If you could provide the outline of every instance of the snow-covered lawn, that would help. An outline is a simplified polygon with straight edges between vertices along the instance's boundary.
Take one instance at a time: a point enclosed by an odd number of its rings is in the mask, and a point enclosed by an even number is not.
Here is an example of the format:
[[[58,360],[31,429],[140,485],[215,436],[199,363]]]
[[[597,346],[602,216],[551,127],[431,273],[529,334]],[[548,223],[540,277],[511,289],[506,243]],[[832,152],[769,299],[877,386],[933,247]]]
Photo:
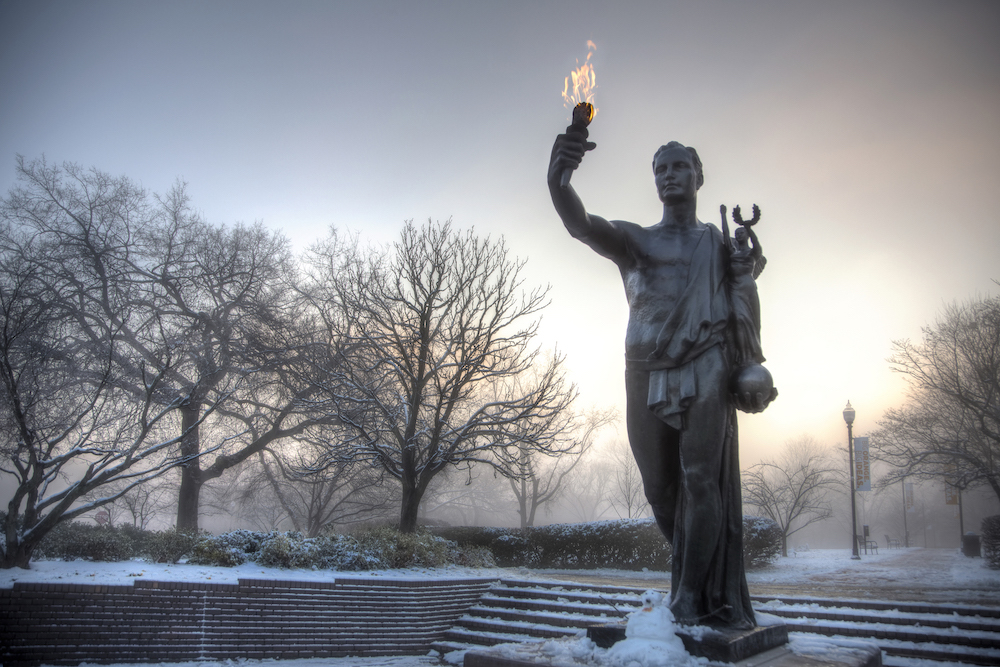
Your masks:
[[[862,561],[851,561],[849,550],[811,550],[781,559],[768,568],[748,573],[750,587],[801,587],[804,595],[814,594],[817,586],[833,592],[840,586],[885,589],[919,589],[924,591],[965,589],[983,604],[1000,607],[1000,571],[986,568],[983,560],[966,558],[957,550],[910,548],[861,557]],[[367,577],[404,579],[485,577],[547,580],[571,578],[575,575],[610,580],[622,579],[628,585],[641,585],[646,580],[650,588],[661,587],[670,576],[662,572],[625,572],[613,570],[564,571],[515,569],[427,568],[338,573],[327,571],[276,569],[247,564],[231,568],[182,564],[160,564],[137,561],[110,563],[82,561],[35,561],[30,570],[0,570],[0,587],[9,588],[16,582],[83,583],[112,585],[129,585],[136,580],[235,583],[241,578],[305,581],[328,581],[339,576],[352,578]],[[415,657],[318,659],[260,662],[261,667],[423,667],[440,664],[434,656]],[[169,667],[232,667],[236,662],[200,662],[194,663],[169,663]],[[256,661],[239,661],[241,665],[254,665]]]
[[[237,583],[239,578],[248,578],[305,581],[327,581],[337,577],[378,577],[401,579],[426,578],[466,578],[471,577],[549,579],[556,575],[562,578],[582,575],[647,583],[651,587],[660,587],[669,577],[669,573],[649,571],[637,572],[606,569],[598,570],[531,570],[523,568],[476,569],[459,567],[419,568],[354,572],[270,568],[248,563],[233,568],[183,564],[160,564],[137,560],[109,563],[77,560],[73,561],[33,561],[30,570],[16,569],[0,570],[0,587],[11,587],[14,582],[95,583],[109,585],[129,585],[138,578],[154,581],[171,581]],[[816,585],[915,586],[921,589],[962,588],[973,590],[997,591],[996,603],[1000,605],[1000,570],[987,569],[982,558],[966,558],[956,549],[909,549],[884,550],[879,554],[862,556],[861,561],[853,561],[849,550],[830,549],[799,552],[762,569],[748,572],[747,577],[749,585],[811,586]]]

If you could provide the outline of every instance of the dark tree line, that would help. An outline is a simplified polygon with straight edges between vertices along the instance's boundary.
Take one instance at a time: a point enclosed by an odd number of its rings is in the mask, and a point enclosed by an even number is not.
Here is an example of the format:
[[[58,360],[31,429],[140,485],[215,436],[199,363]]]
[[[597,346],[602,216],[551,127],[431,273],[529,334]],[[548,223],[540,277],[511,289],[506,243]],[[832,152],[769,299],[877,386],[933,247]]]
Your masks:
[[[450,224],[406,225],[392,248],[366,250],[333,234],[298,262],[284,238],[258,225],[226,226],[207,223],[192,211],[182,183],[164,196],[151,195],[132,181],[71,165],[17,159],[18,184],[0,203],[0,423],[0,475],[14,488],[4,516],[3,566],[26,566],[37,542],[56,524],[118,500],[171,471],[179,471],[177,529],[197,529],[202,485],[251,460],[290,516],[310,533],[334,518],[325,510],[366,504],[362,493],[346,493],[343,480],[394,480],[399,483],[400,529],[415,530],[419,504],[431,480],[445,469],[484,465],[516,478],[525,453],[571,451],[575,390],[564,378],[559,357],[542,358],[533,344],[546,291],[522,289],[521,262],[509,256],[504,243],[453,230]]]

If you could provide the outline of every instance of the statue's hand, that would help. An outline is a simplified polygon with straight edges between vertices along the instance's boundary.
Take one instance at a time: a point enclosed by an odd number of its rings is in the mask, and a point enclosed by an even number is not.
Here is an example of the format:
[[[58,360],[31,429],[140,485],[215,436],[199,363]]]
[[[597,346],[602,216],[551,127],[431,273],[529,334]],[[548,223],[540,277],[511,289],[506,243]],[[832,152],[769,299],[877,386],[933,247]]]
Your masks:
[[[778,389],[772,387],[768,395],[766,396],[759,392],[752,394],[748,392],[733,395],[733,399],[740,410],[749,413],[758,413],[764,411],[769,404],[778,396]]]
[[[572,127],[567,133],[558,135],[553,146],[548,173],[549,184],[558,185],[563,173],[567,169],[574,170],[578,168],[586,152],[596,148],[596,143],[588,141],[588,133],[585,128],[578,130]]]

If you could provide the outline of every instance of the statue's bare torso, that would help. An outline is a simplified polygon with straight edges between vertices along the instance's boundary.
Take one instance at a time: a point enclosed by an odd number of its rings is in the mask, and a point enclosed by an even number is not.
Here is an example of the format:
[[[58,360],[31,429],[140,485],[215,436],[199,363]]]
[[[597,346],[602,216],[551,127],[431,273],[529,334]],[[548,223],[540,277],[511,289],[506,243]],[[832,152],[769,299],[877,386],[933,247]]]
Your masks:
[[[626,354],[629,358],[638,359],[647,357],[656,346],[657,338],[666,319],[674,311],[687,283],[689,270],[694,249],[704,231],[704,225],[680,229],[668,227],[662,224],[646,227],[623,221],[609,222],[600,248],[598,239],[584,241],[598,252],[616,262],[621,273],[627,301],[629,305],[629,319],[625,338]]]

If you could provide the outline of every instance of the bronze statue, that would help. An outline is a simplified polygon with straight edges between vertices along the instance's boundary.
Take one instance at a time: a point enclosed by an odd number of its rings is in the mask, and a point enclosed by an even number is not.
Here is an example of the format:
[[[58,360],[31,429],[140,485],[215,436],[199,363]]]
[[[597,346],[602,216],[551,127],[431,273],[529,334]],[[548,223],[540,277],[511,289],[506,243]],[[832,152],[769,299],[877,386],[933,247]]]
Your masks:
[[[742,523],[736,409],[759,413],[776,397],[768,372],[760,365],[759,316],[755,279],[763,265],[760,245],[750,227],[760,216],[747,223],[735,216],[753,245],[740,233],[736,243],[714,226],[696,218],[697,192],[703,182],[702,164],[695,150],[673,141],[659,148],[653,158],[655,186],[664,208],[661,221],[648,227],[589,214],[572,186],[561,182],[564,171],[574,171],[594,144],[587,141],[587,132],[570,127],[554,144],[547,178],[554,206],[570,234],[619,266],[630,310],[625,342],[626,362],[627,426],[631,447],[643,479],[645,493],[661,531],[673,545],[670,609],[679,623],[745,629],[756,626],[742,562]]]

